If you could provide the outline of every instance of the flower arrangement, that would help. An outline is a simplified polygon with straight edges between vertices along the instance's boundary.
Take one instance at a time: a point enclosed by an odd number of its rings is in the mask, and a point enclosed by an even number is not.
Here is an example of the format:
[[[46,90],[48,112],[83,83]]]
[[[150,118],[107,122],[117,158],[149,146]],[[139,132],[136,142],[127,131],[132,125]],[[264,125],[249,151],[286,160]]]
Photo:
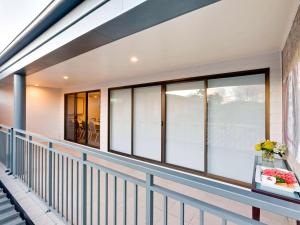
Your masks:
[[[287,150],[287,149],[286,145],[273,141],[267,140],[264,142],[262,142],[255,145],[256,152],[257,151],[262,151],[262,158],[267,161],[274,161],[274,154],[276,154],[280,156],[280,157],[284,156]]]

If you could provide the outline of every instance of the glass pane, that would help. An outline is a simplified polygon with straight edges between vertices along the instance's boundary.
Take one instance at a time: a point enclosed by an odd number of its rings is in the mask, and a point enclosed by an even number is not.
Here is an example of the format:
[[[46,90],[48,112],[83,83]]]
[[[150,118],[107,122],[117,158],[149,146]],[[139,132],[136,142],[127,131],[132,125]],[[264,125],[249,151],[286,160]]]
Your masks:
[[[65,132],[66,132],[65,136],[67,140],[74,141],[75,139],[75,95],[73,94],[68,94],[66,97],[66,105],[65,126]]]
[[[89,92],[88,95],[88,145],[90,145],[94,147],[100,148],[100,100],[101,98],[100,91],[95,91],[97,92]]]
[[[210,173],[242,181],[250,183],[252,178],[252,173],[254,164],[255,152],[254,147],[256,143],[265,139],[265,75],[256,75],[237,77],[209,80],[208,85],[208,169]]]
[[[78,93],[77,96],[76,100],[77,102],[76,107],[77,105],[76,112],[76,136],[77,134],[76,142],[81,144],[85,144],[86,142],[86,93]]]
[[[167,85],[166,96],[166,114],[166,161],[169,163],[194,169],[204,171],[204,84],[203,80],[198,82],[180,83]]]
[[[133,138],[134,142],[134,154],[137,156],[141,156],[149,159],[160,160],[161,158],[161,86],[153,86],[149,87],[138,88],[134,89],[134,134]]]
[[[116,151],[123,152],[121,153],[131,154],[131,96],[131,89],[123,89],[119,90],[114,90],[110,92],[110,149]]]

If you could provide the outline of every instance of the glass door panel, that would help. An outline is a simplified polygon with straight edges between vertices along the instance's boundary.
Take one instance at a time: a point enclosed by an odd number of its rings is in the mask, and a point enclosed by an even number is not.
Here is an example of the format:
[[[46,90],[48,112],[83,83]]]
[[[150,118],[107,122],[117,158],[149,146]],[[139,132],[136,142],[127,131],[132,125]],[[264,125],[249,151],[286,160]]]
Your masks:
[[[143,157],[159,161],[161,160],[161,85],[157,86],[153,86],[138,88],[134,88],[134,97],[133,106],[134,110],[133,141],[133,149],[134,155]]]
[[[128,154],[131,154],[131,111],[132,106],[131,99],[131,88],[129,89],[112,90],[110,94],[110,150],[112,150]]]
[[[204,131],[205,114],[204,107],[204,81],[197,81],[199,82],[194,82],[170,84],[166,86],[166,162],[168,163],[202,171],[204,170],[204,148],[205,144]]]
[[[208,169],[209,173],[229,178],[251,183],[255,152],[254,147],[256,143],[265,139],[265,78],[264,74],[256,75],[218,79],[208,80]]]
[[[84,92],[82,93],[77,93],[76,98],[76,115],[75,119],[76,137],[76,142],[80,144],[86,144],[86,140],[87,132],[86,127],[87,129],[86,122],[86,93]]]
[[[65,136],[66,140],[75,141],[75,95],[73,94],[67,94],[65,98],[66,103],[65,108]]]
[[[100,91],[97,91],[93,92],[88,92],[88,135],[87,144],[91,146],[99,148],[100,146],[100,97],[101,99]]]

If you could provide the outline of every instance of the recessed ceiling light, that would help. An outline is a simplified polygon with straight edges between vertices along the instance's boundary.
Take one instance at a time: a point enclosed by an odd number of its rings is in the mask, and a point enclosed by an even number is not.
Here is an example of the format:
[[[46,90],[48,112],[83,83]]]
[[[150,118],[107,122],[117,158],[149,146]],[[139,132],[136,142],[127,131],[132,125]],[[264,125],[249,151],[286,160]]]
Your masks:
[[[37,84],[34,84],[35,87],[39,87],[41,85]]]
[[[64,76],[63,79],[68,80],[70,78],[68,76]]]
[[[138,62],[138,58],[134,56],[133,55],[130,59],[130,61],[134,63]]]

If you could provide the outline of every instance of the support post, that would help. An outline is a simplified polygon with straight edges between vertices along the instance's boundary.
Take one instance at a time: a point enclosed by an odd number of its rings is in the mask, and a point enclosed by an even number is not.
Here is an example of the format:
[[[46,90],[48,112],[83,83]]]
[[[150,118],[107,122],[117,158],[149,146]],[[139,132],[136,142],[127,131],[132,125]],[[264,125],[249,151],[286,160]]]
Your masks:
[[[26,130],[26,80],[25,75],[19,74],[14,74],[14,128],[19,129]],[[17,172],[16,170],[17,168],[16,158],[17,160],[16,154],[17,148],[16,150],[15,138],[13,138],[13,173],[15,177]],[[15,136],[15,131],[14,134]]]
[[[146,178],[146,224],[149,225],[153,225],[153,191],[151,190],[151,186],[153,186],[153,175],[147,173]]]
[[[86,225],[87,223],[87,167],[85,163],[86,159],[87,161],[87,157],[86,153],[82,153],[82,187],[81,191],[82,201],[81,209],[82,211],[82,225]]]
[[[14,128],[25,130],[26,128],[26,80],[25,75],[19,74],[14,74]]]

